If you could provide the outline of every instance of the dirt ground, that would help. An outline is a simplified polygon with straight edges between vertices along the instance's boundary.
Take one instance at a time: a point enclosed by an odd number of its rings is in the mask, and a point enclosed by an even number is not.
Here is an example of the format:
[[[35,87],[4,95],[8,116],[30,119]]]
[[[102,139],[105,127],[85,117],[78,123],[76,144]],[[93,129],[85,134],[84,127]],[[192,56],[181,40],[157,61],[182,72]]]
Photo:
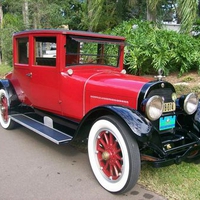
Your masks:
[[[164,80],[165,80],[175,85],[181,85],[179,84],[185,85],[189,85],[187,86],[193,87],[200,86],[200,74],[199,74],[196,72],[190,72],[186,74],[185,74],[180,77],[179,78],[178,73],[173,73],[165,77]],[[150,76],[150,78],[153,78],[153,76]]]
[[[166,80],[176,85],[181,83],[185,83],[189,85],[191,87],[200,86],[200,74],[199,74],[196,72],[192,72],[185,74],[180,77],[179,78],[177,73],[171,74],[170,75],[166,77]]]
[[[189,72],[179,77],[178,74],[179,73],[173,73],[168,76],[167,76],[163,79],[173,84],[175,87],[177,95],[178,96],[192,92],[196,93],[200,99],[200,74],[199,74],[196,72]],[[154,79],[154,76],[146,76],[149,78]]]

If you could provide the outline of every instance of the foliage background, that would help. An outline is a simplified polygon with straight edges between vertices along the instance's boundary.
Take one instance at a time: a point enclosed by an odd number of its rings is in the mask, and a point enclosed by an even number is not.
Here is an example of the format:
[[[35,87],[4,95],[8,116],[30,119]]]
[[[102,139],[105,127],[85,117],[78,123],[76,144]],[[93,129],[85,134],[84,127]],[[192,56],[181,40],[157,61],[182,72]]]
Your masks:
[[[155,73],[159,68],[163,69],[166,75],[174,71],[179,71],[181,75],[191,70],[195,70],[200,71],[199,46],[199,38],[195,38],[188,33],[191,29],[192,24],[199,19],[198,14],[198,1],[194,0],[176,0],[172,1],[168,0],[112,0],[108,1],[104,0],[20,0],[16,1],[10,0],[0,0],[0,11],[2,10],[3,15],[0,14],[0,60],[12,66],[12,34],[15,32],[29,29],[48,28],[67,28],[77,30],[85,30],[125,36],[129,45],[126,48],[125,65],[129,73],[138,74],[144,74]],[[181,30],[181,34],[171,31],[164,30],[160,22],[165,21],[171,21],[176,20],[182,23]],[[199,26],[195,26],[197,33],[199,33]]]
[[[174,31],[165,30],[161,25],[150,22],[137,20],[130,20],[122,23],[110,31],[107,31],[107,33],[115,35],[122,35],[126,37],[128,45],[126,46],[125,63],[126,67],[128,68],[130,73],[139,74],[152,74],[159,69],[163,69],[166,75],[174,71],[178,71],[180,75],[189,71],[195,70],[199,72],[200,70],[200,40],[187,34],[181,34]]]

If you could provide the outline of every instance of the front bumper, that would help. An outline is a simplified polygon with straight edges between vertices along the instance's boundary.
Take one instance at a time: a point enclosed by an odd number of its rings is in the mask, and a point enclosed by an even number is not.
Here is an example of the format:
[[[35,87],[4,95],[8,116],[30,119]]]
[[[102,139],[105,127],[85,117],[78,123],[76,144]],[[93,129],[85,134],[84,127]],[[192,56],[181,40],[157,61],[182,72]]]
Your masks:
[[[174,164],[179,164],[182,162],[199,162],[200,160],[200,138],[196,139],[198,139],[194,142],[177,147],[169,150],[161,150],[160,148],[160,153],[162,153],[162,155],[158,157],[146,155],[147,154],[141,154],[141,160],[146,162],[152,166],[157,168],[159,167],[163,167],[168,166]]]

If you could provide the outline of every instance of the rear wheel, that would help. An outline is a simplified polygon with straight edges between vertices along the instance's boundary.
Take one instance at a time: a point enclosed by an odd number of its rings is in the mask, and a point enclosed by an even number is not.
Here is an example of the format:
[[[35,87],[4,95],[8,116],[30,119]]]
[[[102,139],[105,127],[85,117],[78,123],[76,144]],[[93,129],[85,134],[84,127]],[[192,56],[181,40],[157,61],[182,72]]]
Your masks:
[[[110,192],[115,193],[122,193],[126,192],[132,188],[136,183],[138,179],[140,171],[140,155],[138,146],[136,141],[130,136],[130,132],[123,122],[117,118],[113,116],[105,116],[98,119],[93,125],[90,131],[88,141],[88,151],[90,163],[92,169],[94,174],[98,181],[104,188]]]
[[[5,90],[1,89],[0,90],[0,122],[1,126],[5,129],[10,129],[14,128],[14,127],[16,123],[10,119],[9,115],[8,114],[8,109],[9,105],[8,96]]]

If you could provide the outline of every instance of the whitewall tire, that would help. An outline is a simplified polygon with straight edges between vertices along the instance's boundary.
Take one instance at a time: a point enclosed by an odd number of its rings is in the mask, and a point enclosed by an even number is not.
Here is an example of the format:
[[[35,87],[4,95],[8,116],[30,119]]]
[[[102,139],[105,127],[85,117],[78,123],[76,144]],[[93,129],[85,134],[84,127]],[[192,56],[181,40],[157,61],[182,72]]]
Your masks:
[[[130,135],[130,131],[125,125],[123,121],[118,118],[114,116],[105,116],[98,119],[93,125],[90,131],[88,141],[88,152],[90,164],[93,172],[100,185],[110,192],[115,193],[122,193],[126,192],[132,188],[136,183],[138,179],[140,171],[140,156],[139,149],[137,143]]]
[[[8,114],[9,103],[8,96],[7,92],[3,89],[0,89],[0,122],[1,126],[5,129],[10,129],[14,128],[15,124],[15,122],[11,120]]]

